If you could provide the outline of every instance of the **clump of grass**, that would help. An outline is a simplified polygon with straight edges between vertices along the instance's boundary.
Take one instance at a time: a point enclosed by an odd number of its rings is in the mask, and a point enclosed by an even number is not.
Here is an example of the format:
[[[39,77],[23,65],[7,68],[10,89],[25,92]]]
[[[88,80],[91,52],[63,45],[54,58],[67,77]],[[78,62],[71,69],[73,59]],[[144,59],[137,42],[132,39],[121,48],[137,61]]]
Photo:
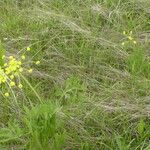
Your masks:
[[[61,125],[62,125],[61,121],[57,119],[57,115],[60,110],[60,108],[55,106],[51,103],[44,103],[46,104],[41,104],[37,106],[34,106],[30,109],[26,107],[23,107],[24,111],[24,112],[19,123],[18,123],[16,119],[11,119],[8,124],[6,128],[2,128],[0,131],[0,143],[12,143],[17,142],[20,147],[27,149],[54,149],[59,150],[62,145],[64,141],[64,134],[61,130]],[[25,139],[23,140],[20,139]]]

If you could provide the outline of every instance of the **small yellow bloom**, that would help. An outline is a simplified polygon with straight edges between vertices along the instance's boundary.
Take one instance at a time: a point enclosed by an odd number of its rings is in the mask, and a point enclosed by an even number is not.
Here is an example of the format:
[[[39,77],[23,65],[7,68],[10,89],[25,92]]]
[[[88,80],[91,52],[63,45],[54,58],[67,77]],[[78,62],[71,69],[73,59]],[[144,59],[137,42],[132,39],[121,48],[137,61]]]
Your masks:
[[[20,67],[19,72],[23,72],[23,68],[21,68]]]
[[[12,75],[11,74],[10,79],[14,79],[14,75]]]
[[[2,59],[5,59],[5,55],[4,56],[3,54]]]
[[[23,63],[20,61],[18,61],[18,64],[21,65]]]
[[[128,36],[129,41],[130,40],[132,40],[134,39],[130,36]]]
[[[15,86],[15,82],[11,81],[10,84],[10,86]]]
[[[9,56],[9,59],[13,59],[14,57],[13,56]]]
[[[6,82],[6,78],[3,78],[2,81],[2,83],[5,83]]]
[[[25,55],[23,55],[21,56],[22,60],[25,60],[26,56],[25,58]]]
[[[137,44],[137,42],[135,41],[132,42],[135,44]]]
[[[8,71],[5,72],[6,75],[9,75],[10,73],[9,69]]]
[[[27,47],[27,51],[30,51],[32,49],[29,47]]]
[[[123,31],[123,34],[126,35],[126,31]]]
[[[4,66],[5,68],[7,65],[7,63],[5,63]]]
[[[33,69],[29,69],[28,72],[31,73],[33,72]]]
[[[40,61],[36,61],[35,63],[36,65],[40,64]]]
[[[122,46],[126,45],[125,44],[125,42],[122,42]]]
[[[24,85],[20,84],[18,86],[21,90],[23,86]]]
[[[5,93],[5,95],[4,93],[5,97],[9,97],[9,93]]]
[[[130,31],[130,35],[134,32]]]

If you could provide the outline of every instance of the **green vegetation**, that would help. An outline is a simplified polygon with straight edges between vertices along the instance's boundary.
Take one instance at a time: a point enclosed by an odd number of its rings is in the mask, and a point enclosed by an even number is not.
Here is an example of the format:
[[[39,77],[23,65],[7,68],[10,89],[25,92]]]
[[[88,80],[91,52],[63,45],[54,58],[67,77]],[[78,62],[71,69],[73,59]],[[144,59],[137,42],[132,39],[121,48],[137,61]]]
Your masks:
[[[14,150],[60,150],[64,149],[69,150],[150,150],[150,48],[150,0],[0,0],[0,82],[0,117],[0,150]],[[5,71],[4,67],[5,63],[3,57],[5,54],[7,58],[21,58],[24,60],[23,71],[15,80],[16,83],[21,82],[19,90],[16,86],[8,88],[4,85],[2,75]]]

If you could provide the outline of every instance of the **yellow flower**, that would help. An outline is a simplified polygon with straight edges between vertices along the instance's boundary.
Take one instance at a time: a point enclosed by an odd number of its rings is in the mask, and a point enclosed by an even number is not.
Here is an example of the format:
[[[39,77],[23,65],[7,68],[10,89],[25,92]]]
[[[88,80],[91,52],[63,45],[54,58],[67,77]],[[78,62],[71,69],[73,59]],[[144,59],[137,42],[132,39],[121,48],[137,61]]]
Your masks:
[[[36,61],[35,63],[36,65],[40,64],[40,61]]]
[[[5,68],[7,65],[7,63],[5,63],[4,66]]]
[[[126,45],[124,44],[126,43],[122,42],[122,46]]]
[[[126,31],[123,31],[123,34],[126,35]]]
[[[24,85],[20,84],[18,86],[21,90],[23,86]]]
[[[31,73],[33,72],[33,69],[29,69],[28,72]]]
[[[130,31],[130,35],[134,32]]]
[[[6,81],[6,77],[3,77],[2,82],[3,83],[7,82]]]
[[[20,67],[19,72],[23,72],[23,68],[21,68]]]
[[[26,56],[27,55],[23,54],[20,59],[16,58],[13,56],[12,55],[7,57],[8,56],[3,55],[2,54],[1,59],[4,59],[4,65],[0,66],[0,86],[2,86],[4,85],[5,88],[5,84],[7,84],[8,83],[10,87],[13,87],[17,85],[18,88],[22,89],[23,87],[23,85],[21,83],[19,77],[20,79],[20,72],[24,71],[23,70],[22,64],[23,60],[27,59],[26,58]],[[10,95],[9,90],[5,93],[5,91],[2,95],[6,97],[9,97]],[[32,73],[33,69],[31,68],[27,71],[30,73]],[[30,47],[27,47],[26,50],[29,51],[31,50]],[[40,64],[40,61],[37,61],[36,64]],[[5,62],[5,60],[6,56],[7,58]],[[14,80],[15,79],[17,80]]]
[[[5,65],[5,72],[7,75],[12,73],[17,72],[21,69],[21,61],[17,61],[15,58],[11,58],[8,63],[8,64]]]
[[[135,41],[132,42],[135,44],[137,44],[137,42]]]
[[[20,61],[18,61],[18,64],[21,65],[23,63]]]
[[[10,86],[15,86],[15,82],[11,81],[10,84]]]
[[[21,56],[22,60],[25,60],[26,56],[25,58],[25,55],[23,55]]]
[[[15,57],[11,56],[10,55],[9,59],[13,59]]]
[[[9,97],[9,93],[5,93],[5,95],[4,93],[5,97]]]
[[[10,79],[14,79],[14,75],[12,75],[11,74]]]
[[[5,55],[4,56],[3,54],[2,59],[5,59]]]
[[[27,51],[30,51],[32,49],[29,47],[27,47]]]
[[[130,36],[128,36],[129,41],[130,40],[132,40],[134,39]]]

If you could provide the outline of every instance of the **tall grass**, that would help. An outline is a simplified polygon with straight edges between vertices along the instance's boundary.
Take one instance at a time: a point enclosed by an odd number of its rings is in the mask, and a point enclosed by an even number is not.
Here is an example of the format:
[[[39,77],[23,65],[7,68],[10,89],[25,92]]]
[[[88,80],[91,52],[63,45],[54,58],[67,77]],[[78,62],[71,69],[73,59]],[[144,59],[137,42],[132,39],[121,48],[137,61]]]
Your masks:
[[[137,0],[33,0],[4,0],[0,2],[0,67],[4,64],[2,57],[4,55],[19,58],[27,47],[31,48],[30,53],[27,53],[24,68],[33,68],[33,74],[24,73],[21,79],[23,86],[23,90],[13,89],[16,97],[16,104],[13,97],[6,98],[0,95],[0,149],[9,149],[54,150],[69,149],[74,150],[78,149],[83,150],[150,150],[150,121],[149,117],[150,111],[150,54],[149,50],[150,38],[150,22],[149,18],[150,2]],[[34,65],[37,60],[41,62],[39,65]]]

